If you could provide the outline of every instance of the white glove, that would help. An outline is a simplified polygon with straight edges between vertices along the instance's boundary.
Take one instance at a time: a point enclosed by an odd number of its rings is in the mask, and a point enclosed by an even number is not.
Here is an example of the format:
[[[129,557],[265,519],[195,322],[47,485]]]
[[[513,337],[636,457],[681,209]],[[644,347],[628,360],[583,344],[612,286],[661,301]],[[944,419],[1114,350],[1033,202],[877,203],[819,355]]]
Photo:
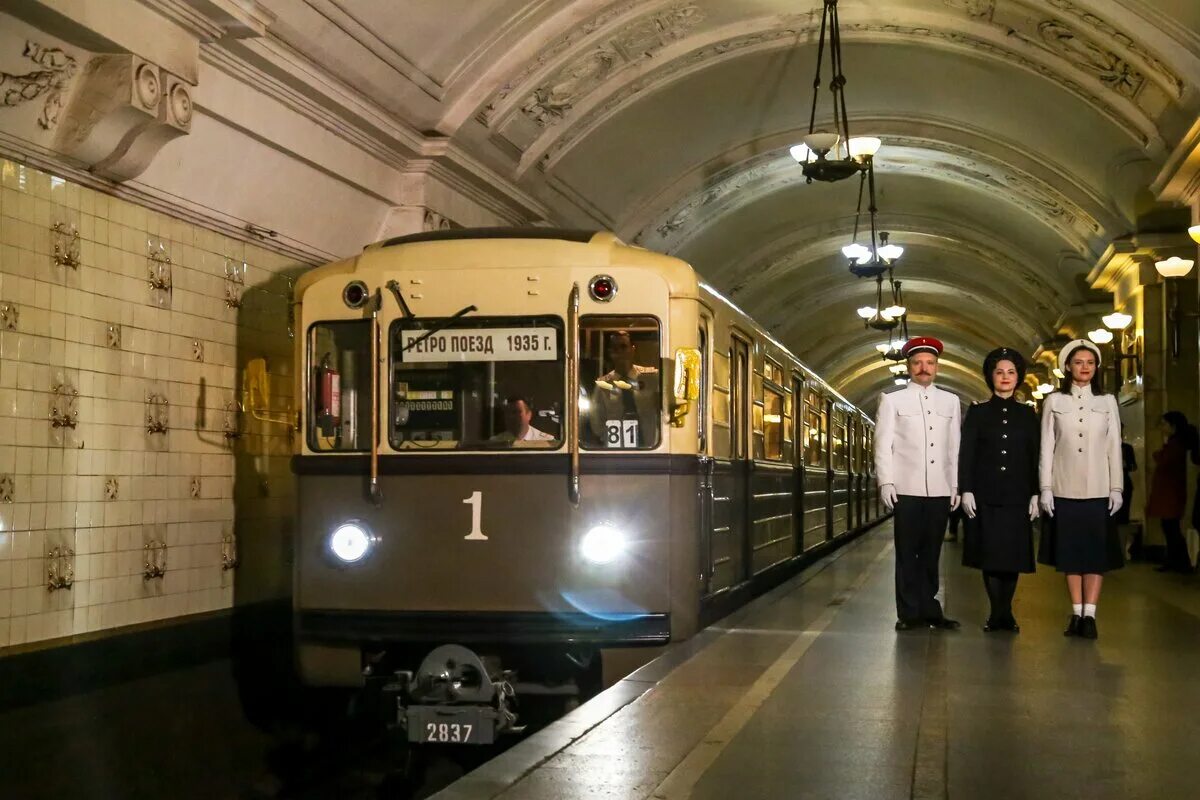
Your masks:
[[[961,506],[968,517],[974,519],[976,515],[976,501],[972,492],[966,492],[961,495]]]
[[[884,484],[880,486],[880,497],[887,511],[893,511],[897,498],[897,493],[894,484]]]
[[[955,511],[960,505],[960,497],[956,492],[951,496],[950,509],[951,512]]]
[[[1041,491],[1040,499],[1040,503],[1043,510],[1049,516],[1053,517],[1054,513],[1054,497],[1052,491],[1048,489]]]
[[[1032,495],[1029,505],[1029,513],[1031,522],[1039,516],[1039,499],[1038,495]],[[1052,503],[1052,497],[1051,499],[1051,505]]]
[[[1121,492],[1113,491],[1109,495],[1109,502],[1108,506],[1110,516],[1115,515],[1120,510],[1123,505],[1123,497]]]

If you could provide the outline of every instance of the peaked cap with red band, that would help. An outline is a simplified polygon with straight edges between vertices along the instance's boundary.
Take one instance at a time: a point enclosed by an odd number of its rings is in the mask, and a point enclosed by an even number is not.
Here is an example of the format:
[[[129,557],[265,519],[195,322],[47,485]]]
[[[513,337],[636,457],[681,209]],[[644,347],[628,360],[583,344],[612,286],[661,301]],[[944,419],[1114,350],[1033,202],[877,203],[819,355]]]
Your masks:
[[[943,343],[938,339],[931,337],[914,337],[907,341],[904,345],[901,350],[902,355],[906,358],[921,352],[930,352],[937,356],[941,355],[943,351]]]

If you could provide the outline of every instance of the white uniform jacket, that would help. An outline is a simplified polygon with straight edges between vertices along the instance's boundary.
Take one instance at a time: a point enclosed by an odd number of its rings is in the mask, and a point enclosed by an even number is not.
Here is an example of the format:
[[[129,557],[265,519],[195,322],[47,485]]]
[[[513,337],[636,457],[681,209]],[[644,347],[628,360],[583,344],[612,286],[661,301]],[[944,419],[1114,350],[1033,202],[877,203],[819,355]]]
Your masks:
[[[961,405],[957,396],[935,386],[923,387],[911,381],[906,388],[881,395],[877,414],[875,438],[875,463],[878,485],[894,484],[898,495],[929,497],[951,497],[957,494],[957,484]]]
[[[1123,484],[1119,412],[1116,398],[1112,395],[1095,396],[1088,385],[1083,387],[1072,385],[1068,392],[1056,392],[1046,397],[1043,406],[1039,477],[1040,488],[1051,490],[1055,497],[1074,499],[1107,498],[1111,492],[1122,492]]]

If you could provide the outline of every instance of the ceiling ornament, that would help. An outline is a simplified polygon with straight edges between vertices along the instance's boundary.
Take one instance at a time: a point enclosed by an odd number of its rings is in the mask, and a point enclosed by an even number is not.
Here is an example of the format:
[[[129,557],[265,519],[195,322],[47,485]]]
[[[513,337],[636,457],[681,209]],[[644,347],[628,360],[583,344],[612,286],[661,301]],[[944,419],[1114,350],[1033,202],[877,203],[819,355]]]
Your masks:
[[[965,11],[970,18],[979,19],[991,20],[995,10],[995,0],[943,0],[944,4],[949,7]]]
[[[1183,80],[1149,52],[1147,48],[1110,23],[1078,5],[1070,0],[1044,0],[1052,7],[1068,15],[1073,16],[1096,32],[1103,41],[1114,43],[1138,58],[1178,100],[1185,93]]]
[[[37,121],[40,127],[47,130],[52,129],[57,124],[62,105],[62,95],[77,69],[77,60],[58,48],[44,47],[32,41],[26,41],[22,55],[41,69],[21,74],[16,74],[0,71],[0,105],[11,107],[44,97],[43,107]]]
[[[1090,41],[1077,35],[1073,30],[1058,20],[1049,20],[1039,24],[1038,29],[1042,42],[1081,69],[1094,75],[1107,87],[1121,96],[1135,98],[1146,80],[1145,76],[1119,56],[1094,44]]]
[[[538,126],[544,128],[557,123],[566,116],[581,98],[598,87],[615,72],[650,58],[657,52],[673,42],[683,39],[706,18],[704,14],[696,4],[684,3],[639,18],[621,27],[613,34],[572,59],[544,79],[520,104],[520,112]]]

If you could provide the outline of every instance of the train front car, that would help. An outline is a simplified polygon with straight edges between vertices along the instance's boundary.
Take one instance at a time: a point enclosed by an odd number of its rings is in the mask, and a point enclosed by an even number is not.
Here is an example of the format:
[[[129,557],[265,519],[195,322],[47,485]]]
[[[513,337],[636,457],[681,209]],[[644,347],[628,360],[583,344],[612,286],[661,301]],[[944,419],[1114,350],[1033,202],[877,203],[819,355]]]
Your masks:
[[[517,703],[522,695],[585,692],[599,685],[600,648],[662,644],[695,630],[698,598],[695,478],[672,480],[672,441],[691,442],[694,464],[696,427],[686,412],[697,387],[685,367],[696,343],[671,341],[672,327],[696,337],[696,303],[678,300],[697,293],[695,275],[682,262],[623,245],[610,235],[532,230],[425,233],[370,246],[357,258],[312,271],[297,284],[299,395],[304,397],[295,460],[299,493],[294,599],[299,671],[306,685],[370,689],[387,698],[412,742],[487,743],[504,731],[518,729]]]

